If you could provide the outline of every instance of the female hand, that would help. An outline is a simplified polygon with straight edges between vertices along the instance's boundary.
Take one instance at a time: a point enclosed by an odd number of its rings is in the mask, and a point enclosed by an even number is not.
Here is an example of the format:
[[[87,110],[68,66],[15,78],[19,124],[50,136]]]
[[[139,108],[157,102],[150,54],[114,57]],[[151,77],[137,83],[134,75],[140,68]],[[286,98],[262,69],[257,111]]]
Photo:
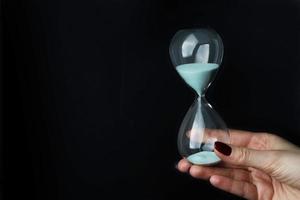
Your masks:
[[[230,145],[218,142],[215,143],[215,152],[223,161],[220,165],[214,166],[199,166],[190,164],[186,159],[182,159],[178,164],[177,169],[182,172],[189,172],[193,177],[210,181],[213,186],[236,195],[249,199],[262,200],[277,200],[300,200],[300,149],[296,146],[281,138],[275,135],[264,133],[255,133],[243,131],[230,130]]]

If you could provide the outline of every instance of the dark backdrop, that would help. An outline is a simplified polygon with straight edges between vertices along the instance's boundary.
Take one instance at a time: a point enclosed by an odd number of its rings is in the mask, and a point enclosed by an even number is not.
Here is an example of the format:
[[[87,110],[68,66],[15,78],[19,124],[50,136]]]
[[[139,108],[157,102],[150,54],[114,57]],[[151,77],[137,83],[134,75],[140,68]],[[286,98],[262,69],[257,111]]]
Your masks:
[[[128,1],[116,0],[107,1],[97,0],[3,0],[2,5],[4,23],[3,42],[5,109],[4,137],[5,163],[5,195],[6,199],[25,198],[35,200],[117,199],[203,199],[203,195],[211,199],[234,199],[234,197],[213,188],[206,182],[192,179],[188,175],[179,173],[173,168],[179,157],[176,146],[177,130],[186,111],[193,101],[193,94],[179,78],[169,61],[168,46],[171,38],[178,29],[194,27],[213,27],[224,40],[225,54],[221,70],[218,77],[208,92],[208,98],[230,127],[258,131],[267,131],[276,133],[300,145],[300,20],[300,2],[295,0],[238,1],[234,0],[132,0]]]

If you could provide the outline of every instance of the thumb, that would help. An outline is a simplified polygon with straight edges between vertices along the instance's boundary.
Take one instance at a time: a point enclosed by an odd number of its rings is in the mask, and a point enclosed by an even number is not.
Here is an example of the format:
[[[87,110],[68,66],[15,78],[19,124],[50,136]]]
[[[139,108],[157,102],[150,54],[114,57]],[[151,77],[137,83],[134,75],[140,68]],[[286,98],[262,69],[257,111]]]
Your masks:
[[[255,150],[247,148],[232,146],[234,145],[228,145],[224,143],[220,142],[215,142],[215,152],[219,158],[226,162],[230,164],[256,168],[264,171],[268,173],[272,173],[274,171],[273,167],[276,160],[276,152],[274,151],[260,150]]]

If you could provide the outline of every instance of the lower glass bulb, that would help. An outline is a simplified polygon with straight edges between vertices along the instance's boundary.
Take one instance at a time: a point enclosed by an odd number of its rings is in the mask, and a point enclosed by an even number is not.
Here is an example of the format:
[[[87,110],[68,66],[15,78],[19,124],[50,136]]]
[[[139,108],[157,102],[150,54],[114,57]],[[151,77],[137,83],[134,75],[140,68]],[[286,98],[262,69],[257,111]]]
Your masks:
[[[199,96],[194,102],[186,114],[181,124],[178,136],[178,147],[180,154],[190,162],[197,165],[211,165],[220,162],[220,160],[214,152],[214,142],[219,141],[225,143],[229,143],[229,135],[228,130],[224,122],[215,110],[211,106],[206,100],[204,96],[202,97]]]

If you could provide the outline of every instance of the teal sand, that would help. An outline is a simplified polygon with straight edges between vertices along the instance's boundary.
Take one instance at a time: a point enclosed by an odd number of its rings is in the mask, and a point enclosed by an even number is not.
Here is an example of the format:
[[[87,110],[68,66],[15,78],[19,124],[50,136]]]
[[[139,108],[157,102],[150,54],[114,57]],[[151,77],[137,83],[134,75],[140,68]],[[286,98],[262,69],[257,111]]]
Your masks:
[[[192,163],[198,165],[211,165],[216,164],[221,161],[219,157],[213,152],[209,151],[203,151],[191,155],[187,157],[187,160]]]
[[[219,66],[218,64],[214,63],[191,63],[189,64],[185,64],[177,66],[176,69],[179,74],[189,86],[195,90],[198,94],[200,97],[203,92],[208,86],[211,80],[211,78],[215,73]]]

